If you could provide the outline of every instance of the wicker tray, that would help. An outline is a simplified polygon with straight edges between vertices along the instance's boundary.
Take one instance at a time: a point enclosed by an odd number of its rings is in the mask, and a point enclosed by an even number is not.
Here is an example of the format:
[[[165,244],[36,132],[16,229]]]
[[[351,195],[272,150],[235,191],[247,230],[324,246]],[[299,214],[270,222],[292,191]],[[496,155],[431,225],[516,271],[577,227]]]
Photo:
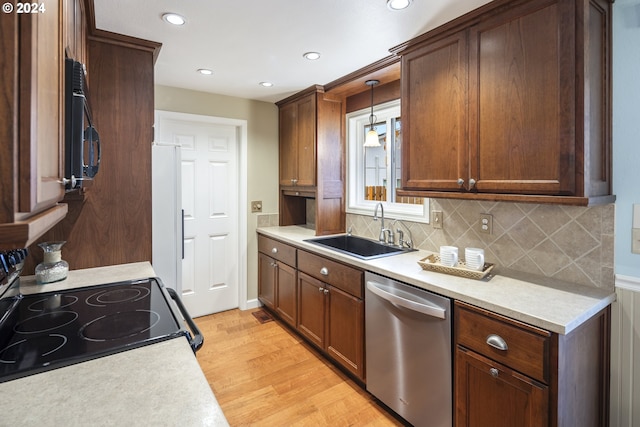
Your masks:
[[[484,278],[492,271],[494,264],[489,263],[485,263],[482,271],[467,269],[464,261],[459,261],[457,266],[450,267],[442,265],[440,262],[440,255],[434,254],[421,259],[418,263],[422,268],[422,269],[442,273],[480,280]]]

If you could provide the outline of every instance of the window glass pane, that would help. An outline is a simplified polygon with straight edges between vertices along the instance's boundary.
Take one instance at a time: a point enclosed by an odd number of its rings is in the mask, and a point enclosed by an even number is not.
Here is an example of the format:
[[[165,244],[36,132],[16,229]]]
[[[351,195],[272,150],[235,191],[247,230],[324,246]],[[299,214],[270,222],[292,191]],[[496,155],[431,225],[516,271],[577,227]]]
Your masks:
[[[380,147],[366,147],[364,155],[364,167],[365,199],[368,200],[386,201],[388,191],[387,184],[389,181],[388,177],[386,151],[387,142],[386,141],[386,122],[379,122],[374,125],[374,128],[378,134],[378,138],[380,142]],[[364,130],[365,135],[370,130],[371,126],[367,124]]]
[[[370,109],[365,109],[347,114],[347,212],[372,216],[376,204],[381,201],[384,205],[385,214],[391,218],[404,219],[428,223],[428,199],[408,197],[396,197],[396,190],[401,187],[402,171],[402,126],[400,112],[400,101],[396,101],[374,106],[375,123],[374,128],[378,135],[380,147],[364,147],[365,136],[370,129]]]

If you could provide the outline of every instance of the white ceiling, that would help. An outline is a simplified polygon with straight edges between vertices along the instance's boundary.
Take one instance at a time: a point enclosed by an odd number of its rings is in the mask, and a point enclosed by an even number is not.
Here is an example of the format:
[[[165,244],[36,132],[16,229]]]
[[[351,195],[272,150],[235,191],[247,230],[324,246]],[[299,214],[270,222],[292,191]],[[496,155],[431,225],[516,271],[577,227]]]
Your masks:
[[[155,84],[170,86],[270,102],[275,102],[314,84],[323,85],[388,56],[389,49],[484,4],[488,0],[414,0],[409,8],[401,11],[390,11],[385,0],[94,0],[96,28],[163,43],[155,68]],[[179,13],[186,18],[186,24],[178,27],[167,24],[160,17],[167,12]],[[301,56],[308,51],[318,51],[323,55],[318,61],[308,61]],[[213,69],[213,76],[204,76],[195,71],[200,68]],[[275,85],[268,89],[259,85],[260,81],[270,81]]]

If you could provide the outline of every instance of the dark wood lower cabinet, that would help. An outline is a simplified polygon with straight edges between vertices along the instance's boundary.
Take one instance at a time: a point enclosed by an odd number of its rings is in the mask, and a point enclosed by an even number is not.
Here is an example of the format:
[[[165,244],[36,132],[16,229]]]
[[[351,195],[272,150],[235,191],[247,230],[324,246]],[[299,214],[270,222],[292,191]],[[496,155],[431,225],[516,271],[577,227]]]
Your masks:
[[[327,300],[324,294],[325,286],[322,282],[304,273],[298,272],[298,331],[315,345],[321,349],[325,349],[325,341],[326,308]]]
[[[456,300],[454,307],[454,322],[456,349],[455,360],[455,427],[605,427],[609,425],[609,372],[610,306],[566,334],[559,334],[535,327]]]
[[[364,381],[364,307],[363,300],[302,272],[298,272],[298,331],[316,346],[327,353],[332,359],[360,379]]]
[[[328,295],[328,315],[326,333],[326,350],[333,359],[359,378],[364,379],[364,301],[335,287],[330,287]]]
[[[549,391],[548,387],[491,360],[459,346],[456,352],[456,368],[455,373],[457,394],[456,399],[456,427],[515,427],[539,427],[548,426],[548,413]]]
[[[276,267],[276,264],[274,259],[260,252],[258,254],[258,293],[260,301],[268,308],[273,310],[275,306]]]
[[[297,303],[296,270],[292,267],[286,264],[281,263],[277,263],[276,272],[276,287],[277,289],[275,301],[275,309],[282,319],[294,327],[296,326],[297,312]]]

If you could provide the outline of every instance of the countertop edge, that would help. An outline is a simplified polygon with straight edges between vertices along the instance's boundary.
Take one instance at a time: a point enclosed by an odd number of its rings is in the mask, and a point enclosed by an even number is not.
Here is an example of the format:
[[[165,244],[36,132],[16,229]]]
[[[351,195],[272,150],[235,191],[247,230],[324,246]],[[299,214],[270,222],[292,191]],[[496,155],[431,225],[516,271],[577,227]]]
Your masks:
[[[301,226],[259,227],[257,233],[292,245],[300,249],[307,251],[378,274],[389,277],[456,300],[462,301],[513,319],[563,335],[568,334],[611,304],[616,300],[615,290],[595,288],[505,270],[502,276],[500,269],[490,281],[481,281],[422,270],[416,261],[432,253],[424,250],[370,260],[364,260],[344,254],[304,241],[316,237],[313,230]],[[520,294],[522,301],[510,295],[509,291]],[[518,275],[525,276],[527,280],[517,277]]]

